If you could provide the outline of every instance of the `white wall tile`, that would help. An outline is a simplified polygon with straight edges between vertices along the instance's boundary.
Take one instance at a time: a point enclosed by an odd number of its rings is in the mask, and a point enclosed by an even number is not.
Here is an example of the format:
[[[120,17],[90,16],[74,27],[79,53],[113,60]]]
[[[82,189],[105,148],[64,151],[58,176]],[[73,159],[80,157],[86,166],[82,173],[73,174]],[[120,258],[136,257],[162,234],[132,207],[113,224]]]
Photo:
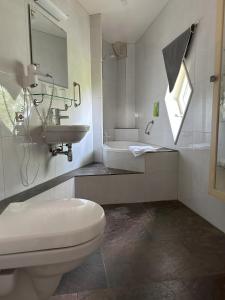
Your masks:
[[[39,194],[38,195],[33,197],[26,201],[32,201],[30,202],[34,201],[40,203],[51,200],[55,199],[53,198],[54,196],[54,192],[53,194],[54,189],[51,189],[49,190]]]
[[[3,163],[4,173],[5,193],[5,197],[8,197],[17,193],[21,192],[26,189],[22,184],[21,175],[21,168],[23,160],[24,152],[24,147],[22,146],[25,146],[23,137],[5,137],[3,140]],[[25,168],[26,170],[25,162],[26,161],[24,161],[22,170],[24,175],[25,173]],[[33,171],[32,173],[33,169],[29,167],[29,174],[31,173],[32,178],[34,176]]]
[[[179,156],[178,152],[160,152],[158,153],[149,153],[145,156],[146,172],[149,175],[155,172],[159,172],[160,171],[162,172],[167,171],[171,171],[171,173],[177,173],[178,169],[178,160]]]
[[[170,171],[165,171],[163,172],[155,172],[149,176],[144,174],[124,175],[111,176],[77,177],[75,182],[76,186],[76,197],[78,197],[91,200],[101,204],[131,203],[170,200],[177,199],[177,173],[172,175]]]
[[[103,100],[104,132],[107,133],[112,132],[114,128],[135,128],[135,44],[128,44],[127,46],[128,58],[118,60],[118,59],[112,57],[113,52],[112,45],[103,40]],[[113,140],[114,137],[112,133],[111,139]]]
[[[139,141],[139,130],[137,129],[114,129],[115,137],[115,141],[131,141],[135,142]]]
[[[93,122],[93,138],[94,160],[97,162],[102,162],[103,158],[102,148],[103,142],[103,98],[102,75],[102,23],[100,14],[90,16],[91,32],[91,62],[92,68],[91,66],[92,80],[92,96],[93,104],[92,108]]]
[[[56,200],[63,199],[67,199],[74,198],[75,196],[75,179],[73,178],[57,186],[53,189],[53,199]]]
[[[55,158],[52,158],[48,151],[48,147],[44,145],[30,144],[22,137],[6,137],[2,139],[3,141],[3,163],[4,171],[5,193],[5,197],[11,196],[24,190],[31,187],[55,177]],[[26,184],[29,183],[29,186]]]
[[[50,200],[50,201],[55,200],[66,199],[70,199],[75,197],[75,179],[73,178],[49,190],[31,198],[28,200],[26,201],[33,201],[41,203]]]

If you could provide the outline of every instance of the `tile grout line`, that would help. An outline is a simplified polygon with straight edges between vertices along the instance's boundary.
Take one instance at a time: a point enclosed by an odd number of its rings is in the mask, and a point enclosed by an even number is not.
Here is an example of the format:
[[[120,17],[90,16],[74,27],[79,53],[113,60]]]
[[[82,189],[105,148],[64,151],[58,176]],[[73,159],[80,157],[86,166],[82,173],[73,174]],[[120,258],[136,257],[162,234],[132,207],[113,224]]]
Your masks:
[[[102,259],[102,261],[104,269],[105,275],[106,280],[107,288],[110,288],[109,280],[108,275],[108,271],[107,273],[106,267],[104,255],[102,247],[101,247],[100,251]]]

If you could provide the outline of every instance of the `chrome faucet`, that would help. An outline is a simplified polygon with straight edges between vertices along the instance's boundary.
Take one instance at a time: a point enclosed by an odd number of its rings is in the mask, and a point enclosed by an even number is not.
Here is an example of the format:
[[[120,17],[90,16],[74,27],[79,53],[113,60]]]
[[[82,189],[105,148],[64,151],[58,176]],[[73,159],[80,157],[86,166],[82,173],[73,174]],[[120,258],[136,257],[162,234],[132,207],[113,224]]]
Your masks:
[[[61,115],[62,110],[63,111],[67,111],[67,109],[65,109],[51,108],[50,117],[50,123],[57,125],[61,125],[61,119],[69,119],[69,116],[65,116]]]

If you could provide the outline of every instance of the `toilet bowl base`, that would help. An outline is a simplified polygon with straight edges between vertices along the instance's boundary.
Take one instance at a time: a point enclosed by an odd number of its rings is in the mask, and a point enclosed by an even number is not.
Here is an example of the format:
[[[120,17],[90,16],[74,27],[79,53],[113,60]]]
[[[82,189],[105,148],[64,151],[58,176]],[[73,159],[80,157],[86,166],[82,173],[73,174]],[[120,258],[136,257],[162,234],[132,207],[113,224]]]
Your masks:
[[[60,251],[64,253],[64,258],[68,256],[66,256],[67,251],[72,252],[73,254],[73,260],[71,256],[67,261],[59,261],[49,265],[48,264],[38,265],[32,266],[20,267],[15,270],[15,283],[11,291],[6,295],[0,295],[0,300],[48,300],[54,293],[58,286],[61,279],[64,274],[76,268],[82,264],[84,260],[96,250],[98,249],[100,244],[102,240],[102,234],[95,239],[79,246],[62,249]],[[59,251],[59,249],[54,250],[52,252]],[[1,275],[0,280],[1,282]]]
[[[7,295],[3,296],[0,297],[1,300],[29,300],[48,300],[54,292],[58,285],[61,279],[62,275],[58,275],[56,279],[56,277],[50,278],[45,278],[46,282],[42,281],[42,283],[44,287],[48,286],[44,293],[43,289],[41,294],[39,290],[38,292],[31,276],[23,269],[16,271],[16,285],[12,292]]]
[[[15,285],[12,290],[9,294],[0,296],[0,300],[48,300],[53,294],[57,288],[63,275],[64,274],[74,269],[79,266],[83,263],[84,259],[80,259],[82,260],[78,260],[71,262],[65,263],[52,266],[48,266],[38,267],[37,271],[35,268],[19,269],[15,270]],[[55,269],[59,268],[58,274],[51,275],[46,273],[45,268],[48,269]],[[43,268],[44,273],[41,273],[41,268]]]

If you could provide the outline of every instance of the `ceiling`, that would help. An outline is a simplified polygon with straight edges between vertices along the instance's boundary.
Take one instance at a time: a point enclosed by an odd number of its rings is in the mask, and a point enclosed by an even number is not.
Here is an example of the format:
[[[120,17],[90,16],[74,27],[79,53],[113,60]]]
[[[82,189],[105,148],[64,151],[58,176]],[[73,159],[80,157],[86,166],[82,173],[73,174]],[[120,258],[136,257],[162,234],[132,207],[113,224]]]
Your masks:
[[[126,42],[131,43],[135,42],[141,37],[144,32],[159,14],[169,0],[78,0],[80,3],[90,15],[100,13],[102,14],[103,38],[107,41],[111,43],[118,41]]]

